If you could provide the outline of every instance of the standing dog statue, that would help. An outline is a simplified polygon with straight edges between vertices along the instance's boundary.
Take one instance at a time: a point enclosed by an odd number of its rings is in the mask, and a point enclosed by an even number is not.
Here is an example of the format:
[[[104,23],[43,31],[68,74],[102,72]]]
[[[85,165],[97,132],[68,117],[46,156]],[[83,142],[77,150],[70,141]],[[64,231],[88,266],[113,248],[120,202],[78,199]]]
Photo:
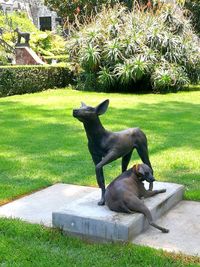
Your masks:
[[[126,130],[118,132],[111,132],[106,130],[101,123],[99,116],[106,112],[109,104],[109,100],[105,100],[96,107],[90,107],[83,103],[81,107],[73,110],[73,116],[83,123],[86,133],[88,140],[88,147],[95,165],[96,176],[98,184],[102,191],[102,196],[99,205],[105,205],[105,184],[103,170],[103,166],[117,159],[122,157],[122,172],[126,171],[133,151],[135,147],[142,161],[150,167],[153,174],[153,172],[149,158],[148,154],[147,139],[144,133],[138,128],[130,128]],[[150,183],[150,191],[153,187],[153,183]]]
[[[22,44],[21,43],[21,38],[24,38],[25,42],[24,44],[28,46],[29,46],[30,37],[30,33],[26,32],[22,32],[18,29],[20,28],[17,28],[13,31],[16,32],[18,37],[17,44],[18,45]]]
[[[149,182],[153,182],[154,180],[151,170],[146,164],[139,164],[141,165],[136,165],[132,168],[126,171],[119,176],[113,181],[109,185],[106,190],[105,196],[105,200],[107,205],[112,211],[130,213],[139,212],[145,215],[150,225],[160,230],[164,233],[168,233],[169,230],[158,225],[153,222],[152,216],[149,210],[145,205],[142,200],[139,199],[144,196],[145,198],[153,196],[157,194],[166,192],[166,189],[147,191],[144,186],[143,181],[145,180]]]

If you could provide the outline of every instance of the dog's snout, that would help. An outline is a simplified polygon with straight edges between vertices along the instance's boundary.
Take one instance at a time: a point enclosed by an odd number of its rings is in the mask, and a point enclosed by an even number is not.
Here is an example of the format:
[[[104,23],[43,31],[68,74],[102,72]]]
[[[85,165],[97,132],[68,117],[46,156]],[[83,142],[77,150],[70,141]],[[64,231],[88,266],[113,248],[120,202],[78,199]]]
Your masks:
[[[73,112],[73,116],[77,116],[78,114],[78,109],[74,109]]]
[[[154,182],[155,180],[155,178],[151,175],[149,175],[149,179],[147,179],[151,182]]]

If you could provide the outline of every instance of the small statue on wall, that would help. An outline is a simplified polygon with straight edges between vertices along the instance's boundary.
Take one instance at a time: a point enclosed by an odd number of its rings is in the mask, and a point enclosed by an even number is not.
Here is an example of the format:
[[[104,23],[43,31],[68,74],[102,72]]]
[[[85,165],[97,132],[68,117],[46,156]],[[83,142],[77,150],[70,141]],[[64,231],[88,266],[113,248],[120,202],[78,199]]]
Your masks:
[[[30,33],[26,32],[22,32],[18,29],[20,28],[17,28],[13,31],[16,32],[18,36],[17,43],[16,45],[22,45],[29,46],[30,37]],[[25,42],[26,43],[21,43],[21,38],[24,38]]]

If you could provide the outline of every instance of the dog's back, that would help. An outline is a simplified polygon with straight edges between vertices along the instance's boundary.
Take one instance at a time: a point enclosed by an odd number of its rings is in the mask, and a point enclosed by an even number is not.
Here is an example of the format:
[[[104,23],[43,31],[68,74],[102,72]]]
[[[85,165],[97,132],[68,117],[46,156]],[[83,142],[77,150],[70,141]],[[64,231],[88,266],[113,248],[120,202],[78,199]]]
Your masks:
[[[155,180],[152,174],[150,167],[144,164],[139,165],[135,165],[130,170],[126,171],[119,176],[107,187],[105,195],[105,200],[108,207],[112,210],[118,212],[123,212],[128,213],[139,212],[145,215],[150,225],[160,230],[164,233],[168,233],[169,230],[160,226],[153,222],[153,219],[150,211],[140,199],[143,195],[145,197],[149,197],[153,196],[157,194],[166,192],[166,189],[157,190],[151,191],[147,191],[144,186],[143,181],[145,180],[149,182],[153,182]]]
[[[138,194],[138,188],[137,183],[135,178],[136,178],[132,168],[124,172],[110,183],[106,189],[105,198],[107,206],[113,211],[130,213],[131,212],[127,207],[125,204],[128,196],[133,195],[137,196]]]

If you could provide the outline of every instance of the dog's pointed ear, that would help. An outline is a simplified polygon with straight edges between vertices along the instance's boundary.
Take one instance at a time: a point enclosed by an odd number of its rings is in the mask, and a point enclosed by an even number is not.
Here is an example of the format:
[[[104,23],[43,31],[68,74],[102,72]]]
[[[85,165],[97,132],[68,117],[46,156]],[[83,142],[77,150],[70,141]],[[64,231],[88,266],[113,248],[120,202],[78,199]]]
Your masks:
[[[109,100],[108,99],[99,104],[96,108],[96,113],[97,115],[101,115],[105,113],[106,112],[109,105]]]
[[[134,168],[137,175],[140,176],[144,176],[145,174],[142,164],[137,164],[132,167]]]
[[[86,107],[87,105],[83,102],[81,102],[81,107]]]

